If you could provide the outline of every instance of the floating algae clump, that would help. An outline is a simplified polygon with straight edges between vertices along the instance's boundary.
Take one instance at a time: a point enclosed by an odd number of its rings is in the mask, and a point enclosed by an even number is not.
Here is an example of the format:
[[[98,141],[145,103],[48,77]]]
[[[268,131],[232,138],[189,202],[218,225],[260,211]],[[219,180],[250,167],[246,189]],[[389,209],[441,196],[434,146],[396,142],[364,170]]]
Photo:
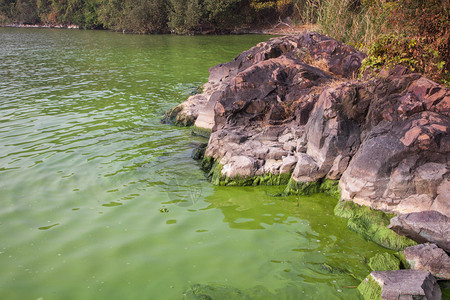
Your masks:
[[[360,206],[352,202],[346,201],[339,201],[334,210],[335,215],[349,219],[347,226],[350,229],[362,235],[366,239],[374,242],[384,247],[395,250],[402,250],[408,247],[416,244],[413,240],[397,234],[393,231],[386,227],[390,224],[390,220],[394,215],[389,214],[363,206]]]

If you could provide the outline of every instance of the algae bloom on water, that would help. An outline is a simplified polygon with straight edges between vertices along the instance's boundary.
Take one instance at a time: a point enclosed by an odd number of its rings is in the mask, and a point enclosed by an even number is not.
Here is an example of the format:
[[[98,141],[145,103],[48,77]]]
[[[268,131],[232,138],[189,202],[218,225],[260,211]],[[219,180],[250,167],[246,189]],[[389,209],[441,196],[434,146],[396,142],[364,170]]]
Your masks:
[[[0,299],[7,299],[143,299],[178,299],[189,290],[205,292],[194,286],[224,287],[238,295],[246,295],[253,299],[292,299],[300,295],[316,299],[359,298],[358,290],[342,288],[355,285],[371,271],[364,261],[385,249],[347,229],[347,220],[334,216],[335,198],[325,195],[273,197],[283,193],[285,187],[234,187],[214,186],[207,181],[199,163],[190,158],[195,145],[206,142],[203,137],[191,135],[191,130],[159,123],[162,113],[187,97],[192,89],[207,80],[209,67],[229,61],[240,52],[269,38],[265,36],[164,36],[124,35],[110,32],[18,29],[0,28],[0,55],[2,80],[0,114],[0,176],[1,198]],[[289,179],[281,176],[256,179],[267,183],[285,184]],[[194,202],[190,197],[193,186],[197,187]]]

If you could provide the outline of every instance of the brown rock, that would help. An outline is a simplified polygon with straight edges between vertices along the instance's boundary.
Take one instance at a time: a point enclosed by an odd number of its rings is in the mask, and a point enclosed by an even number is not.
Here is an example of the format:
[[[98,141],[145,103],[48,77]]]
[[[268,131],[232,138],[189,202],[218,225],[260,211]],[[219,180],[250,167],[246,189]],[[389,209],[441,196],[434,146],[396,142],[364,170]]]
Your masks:
[[[434,276],[438,279],[445,280],[450,280],[450,258],[445,251],[435,245],[435,244],[426,243],[406,248],[402,253],[403,253],[411,269],[419,270],[428,271]]]
[[[292,176],[293,179],[298,182],[313,182],[318,180],[326,175],[326,173],[321,172],[317,164],[311,156],[301,153],[297,155],[298,160],[293,173]]]
[[[296,156],[290,156],[283,158],[281,167],[280,168],[280,173],[289,173],[293,171],[297,163],[298,159]]]
[[[448,217],[436,211],[424,211],[420,212],[400,215],[391,219],[389,227],[392,230],[397,233],[408,237],[420,243],[430,242],[434,243],[446,251],[450,253],[450,226]]]
[[[373,271],[370,275],[380,286],[382,288],[381,299],[389,300],[408,299],[417,299],[440,300],[442,295],[438,284],[433,276],[429,272],[414,270],[396,270],[394,271]]]
[[[222,175],[228,177],[233,178],[237,176],[249,177],[254,176],[256,171],[255,166],[255,160],[246,156],[233,156],[227,164],[224,165],[222,171]]]

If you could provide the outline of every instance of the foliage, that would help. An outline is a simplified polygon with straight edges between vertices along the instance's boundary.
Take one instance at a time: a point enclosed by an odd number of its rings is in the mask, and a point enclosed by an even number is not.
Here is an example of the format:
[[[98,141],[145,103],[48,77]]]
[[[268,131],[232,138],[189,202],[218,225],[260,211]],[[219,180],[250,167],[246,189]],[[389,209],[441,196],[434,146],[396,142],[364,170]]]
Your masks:
[[[389,35],[380,35],[370,46],[368,52],[368,56],[363,62],[363,70],[369,67],[373,68],[390,67],[399,64],[407,67],[413,71],[426,74],[434,80],[444,79],[449,77],[449,72],[445,69],[446,63],[443,59],[441,54],[438,50],[434,50],[432,46],[424,37],[418,38],[410,38],[406,37],[402,38],[393,34]]]
[[[402,64],[433,79],[450,85],[450,5],[448,0],[283,0],[0,0],[0,24],[14,23],[31,24],[67,25],[72,24],[85,28],[101,28],[133,33],[162,33],[171,32],[180,34],[203,33],[223,33],[250,26],[261,26],[266,27],[277,22],[300,24],[317,24],[321,32],[353,46],[370,54],[363,67],[383,68],[396,64]]]
[[[322,32],[335,38],[368,52],[369,56],[364,63],[364,67],[387,67],[397,64],[402,64],[435,80],[450,83],[450,44],[449,31],[450,25],[449,16],[450,10],[449,1],[429,0],[399,0],[395,1],[377,0],[305,0],[296,2],[294,6],[305,15],[310,17],[306,21],[318,22]]]
[[[417,72],[424,74],[433,79],[448,84],[450,83],[450,21],[449,17],[450,9],[448,1],[440,1],[436,0],[422,1],[401,0],[394,3],[388,2],[389,6],[384,5],[385,9],[389,9],[389,14],[387,19],[390,25],[390,29],[382,32],[368,48],[369,56],[365,64],[366,66],[381,67],[397,64],[402,64]]]

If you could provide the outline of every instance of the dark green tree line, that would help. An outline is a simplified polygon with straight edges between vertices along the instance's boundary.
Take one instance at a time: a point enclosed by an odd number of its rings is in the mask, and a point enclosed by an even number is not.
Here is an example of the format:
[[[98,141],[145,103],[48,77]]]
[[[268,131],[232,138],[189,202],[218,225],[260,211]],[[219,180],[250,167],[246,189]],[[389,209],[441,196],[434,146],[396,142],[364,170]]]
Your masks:
[[[252,25],[259,22],[273,20],[277,17],[281,6],[285,8],[293,3],[289,0],[268,1],[260,0],[0,0],[0,23],[63,25],[75,24],[83,28],[101,28],[129,32],[144,33],[165,32],[188,33],[201,31],[222,32],[245,25]]]

